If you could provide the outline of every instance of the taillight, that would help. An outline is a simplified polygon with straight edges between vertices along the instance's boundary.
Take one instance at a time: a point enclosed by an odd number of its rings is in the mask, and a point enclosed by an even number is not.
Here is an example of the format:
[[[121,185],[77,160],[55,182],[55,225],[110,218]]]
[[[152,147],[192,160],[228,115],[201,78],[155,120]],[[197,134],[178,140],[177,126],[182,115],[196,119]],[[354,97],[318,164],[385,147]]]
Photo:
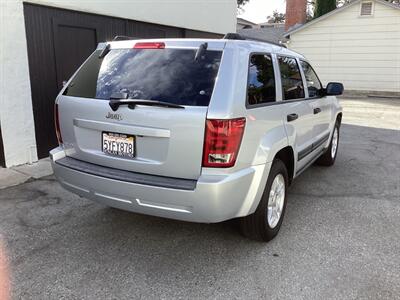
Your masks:
[[[59,144],[62,144],[63,142],[60,129],[59,118],[58,104],[56,103],[54,106],[54,112],[55,128],[57,139]]]
[[[245,126],[246,120],[245,118],[236,118],[238,119],[222,120],[207,120],[206,123],[205,136],[203,154],[203,167],[213,167],[226,168],[234,166],[239,150]]]
[[[161,42],[138,42],[140,43],[136,43],[133,48],[136,49],[164,49],[165,47],[165,43]]]

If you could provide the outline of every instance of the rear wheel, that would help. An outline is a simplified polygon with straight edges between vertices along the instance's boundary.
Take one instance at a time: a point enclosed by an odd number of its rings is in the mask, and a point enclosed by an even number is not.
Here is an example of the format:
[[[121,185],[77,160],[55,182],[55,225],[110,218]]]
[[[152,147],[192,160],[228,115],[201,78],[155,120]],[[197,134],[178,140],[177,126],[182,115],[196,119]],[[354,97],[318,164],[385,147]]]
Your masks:
[[[288,173],[285,165],[282,161],[277,159],[273,162],[264,192],[261,200],[257,209],[253,214],[240,219],[240,225],[242,233],[246,236],[250,238],[267,242],[274,238],[277,234],[281,226],[286,206],[287,191],[288,183]]]
[[[336,123],[334,129],[329,147],[326,151],[316,162],[318,165],[327,166],[332,166],[335,162],[337,154],[339,143],[339,136],[340,138],[339,129],[339,125],[340,124]]]

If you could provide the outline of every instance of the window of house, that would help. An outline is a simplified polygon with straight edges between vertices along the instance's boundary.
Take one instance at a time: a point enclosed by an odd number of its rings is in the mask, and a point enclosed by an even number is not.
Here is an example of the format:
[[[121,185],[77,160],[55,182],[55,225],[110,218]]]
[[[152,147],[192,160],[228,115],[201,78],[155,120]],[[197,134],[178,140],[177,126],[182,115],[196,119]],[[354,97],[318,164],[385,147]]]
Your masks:
[[[363,16],[371,16],[373,13],[373,3],[371,2],[362,2],[361,5],[360,15]]]
[[[301,99],[305,97],[304,87],[300,71],[299,66],[295,58],[279,56],[278,58],[281,75],[282,89],[283,96],[283,100]]]
[[[266,54],[253,54],[250,58],[248,81],[247,96],[249,105],[254,105],[272,102],[275,102],[276,98],[275,78],[274,73],[273,64],[271,56]]]
[[[319,97],[322,95],[322,85],[317,75],[313,69],[310,64],[304,61],[301,61],[301,65],[305,76],[307,87],[309,95],[310,98]]]

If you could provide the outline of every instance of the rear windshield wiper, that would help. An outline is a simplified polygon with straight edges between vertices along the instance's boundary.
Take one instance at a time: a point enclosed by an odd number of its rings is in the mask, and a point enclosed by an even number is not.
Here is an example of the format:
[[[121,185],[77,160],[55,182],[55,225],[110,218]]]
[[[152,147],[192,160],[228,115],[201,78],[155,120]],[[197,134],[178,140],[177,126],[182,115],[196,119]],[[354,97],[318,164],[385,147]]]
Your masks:
[[[130,108],[134,109],[136,105],[158,106],[163,107],[176,108],[183,109],[186,107],[179,105],[175,104],[161,101],[151,100],[121,99],[112,99],[109,101],[109,105],[113,111],[114,111],[118,110],[119,106],[124,105],[129,105],[129,109]]]
[[[196,61],[200,61],[198,60],[203,59],[208,47],[208,43],[205,43],[201,44],[196,52],[194,60]]]

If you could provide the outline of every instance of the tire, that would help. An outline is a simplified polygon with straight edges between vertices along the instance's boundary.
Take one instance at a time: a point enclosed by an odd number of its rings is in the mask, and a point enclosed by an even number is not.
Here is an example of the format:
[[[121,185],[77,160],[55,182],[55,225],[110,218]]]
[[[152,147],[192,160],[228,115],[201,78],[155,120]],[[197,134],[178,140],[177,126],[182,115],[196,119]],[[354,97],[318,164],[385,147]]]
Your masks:
[[[249,238],[266,242],[272,240],[278,233],[282,223],[286,207],[287,192],[288,186],[288,172],[284,163],[281,160],[277,159],[272,164],[270,172],[262,198],[255,212],[250,215],[240,219],[240,228],[243,235]],[[270,218],[272,210],[269,215],[268,210],[268,206],[270,199],[271,189],[274,184],[274,192],[277,183],[281,183],[284,184],[284,189],[281,193],[283,199],[278,197],[275,203],[281,203],[281,205],[277,205],[282,209],[277,221],[275,218]],[[272,214],[276,217],[278,215]]]
[[[325,153],[320,156],[316,162],[317,165],[326,166],[332,166],[335,162],[337,155],[339,145],[340,133],[340,127],[338,122],[336,122],[332,136],[331,141],[328,148],[325,152]],[[335,138],[336,140],[336,147],[335,144]],[[337,134],[337,136],[334,135]]]

